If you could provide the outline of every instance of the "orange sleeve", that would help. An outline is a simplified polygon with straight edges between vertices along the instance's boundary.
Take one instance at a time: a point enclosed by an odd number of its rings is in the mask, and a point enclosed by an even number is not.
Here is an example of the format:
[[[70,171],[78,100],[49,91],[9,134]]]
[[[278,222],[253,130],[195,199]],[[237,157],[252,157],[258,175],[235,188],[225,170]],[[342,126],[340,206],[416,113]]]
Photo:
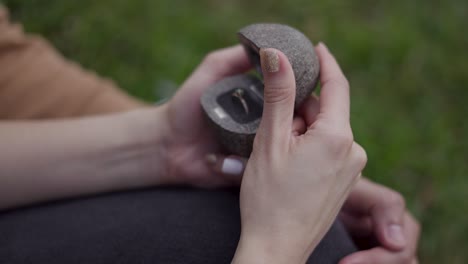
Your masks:
[[[84,70],[76,64],[66,60],[46,41],[42,37],[29,35],[24,33],[21,25],[10,23],[7,10],[0,5],[0,119],[56,118],[99,114],[129,110],[140,107],[145,106],[143,102],[131,97],[116,87],[113,82],[99,77],[92,73]]]

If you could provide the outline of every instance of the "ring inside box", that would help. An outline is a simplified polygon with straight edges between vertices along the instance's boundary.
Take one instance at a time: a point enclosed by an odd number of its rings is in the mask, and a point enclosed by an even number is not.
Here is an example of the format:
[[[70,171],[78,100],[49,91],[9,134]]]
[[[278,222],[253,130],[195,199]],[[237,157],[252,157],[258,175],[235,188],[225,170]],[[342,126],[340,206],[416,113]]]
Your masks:
[[[257,119],[261,118],[262,114],[263,106],[263,100],[255,93],[253,89],[248,89],[239,87],[235,87],[222,94],[217,98],[217,102],[230,117],[236,122],[240,124],[243,124],[251,122]]]

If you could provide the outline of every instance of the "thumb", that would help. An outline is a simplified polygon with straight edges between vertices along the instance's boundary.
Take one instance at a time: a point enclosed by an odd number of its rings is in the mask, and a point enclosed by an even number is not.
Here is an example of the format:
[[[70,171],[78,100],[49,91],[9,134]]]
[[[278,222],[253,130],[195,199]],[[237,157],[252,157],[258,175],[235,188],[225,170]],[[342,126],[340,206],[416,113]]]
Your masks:
[[[296,92],[295,79],[293,70],[286,56],[278,50],[270,48],[260,50],[260,55],[262,70],[264,81],[264,105],[262,118],[259,130],[260,134],[267,135],[270,142],[283,138],[291,134],[291,125],[293,120],[295,96]]]

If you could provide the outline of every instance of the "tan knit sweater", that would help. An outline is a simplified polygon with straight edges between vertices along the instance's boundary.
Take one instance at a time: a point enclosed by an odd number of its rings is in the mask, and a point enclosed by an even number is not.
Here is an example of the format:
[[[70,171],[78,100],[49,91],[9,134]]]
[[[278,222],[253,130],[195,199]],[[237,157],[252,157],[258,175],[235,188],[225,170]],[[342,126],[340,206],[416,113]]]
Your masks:
[[[144,106],[142,102],[132,98],[116,87],[113,82],[99,77],[92,73],[85,71],[76,64],[66,60],[45,40],[38,36],[29,35],[24,33],[21,25],[10,23],[7,9],[0,5],[0,119],[21,119],[69,117],[98,114],[128,110]]]

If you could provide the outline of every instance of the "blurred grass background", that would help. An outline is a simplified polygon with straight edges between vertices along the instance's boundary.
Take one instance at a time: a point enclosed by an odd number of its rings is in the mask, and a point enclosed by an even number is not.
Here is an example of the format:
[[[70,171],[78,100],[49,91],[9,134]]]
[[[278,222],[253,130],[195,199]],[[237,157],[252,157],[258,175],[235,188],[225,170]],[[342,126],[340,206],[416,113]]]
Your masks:
[[[377,1],[359,0],[345,1],[331,0],[247,1],[200,0],[196,1],[164,0],[159,1],[141,0],[87,0],[75,1],[3,0],[3,4],[10,8],[14,19],[23,23],[27,31],[41,34],[54,43],[64,55],[101,74],[111,78],[133,95],[152,101],[172,93],[171,87],[180,84],[209,51],[237,43],[235,32],[241,27],[254,22],[275,22],[289,24],[303,31],[313,42],[324,41],[336,56],[350,81],[352,90],[352,123],[356,139],[368,150],[369,162],[364,174],[403,193],[411,210],[421,220],[423,231],[419,252],[421,263],[468,263],[468,174],[468,101],[468,35],[465,30],[468,25],[468,0],[412,0]]]

